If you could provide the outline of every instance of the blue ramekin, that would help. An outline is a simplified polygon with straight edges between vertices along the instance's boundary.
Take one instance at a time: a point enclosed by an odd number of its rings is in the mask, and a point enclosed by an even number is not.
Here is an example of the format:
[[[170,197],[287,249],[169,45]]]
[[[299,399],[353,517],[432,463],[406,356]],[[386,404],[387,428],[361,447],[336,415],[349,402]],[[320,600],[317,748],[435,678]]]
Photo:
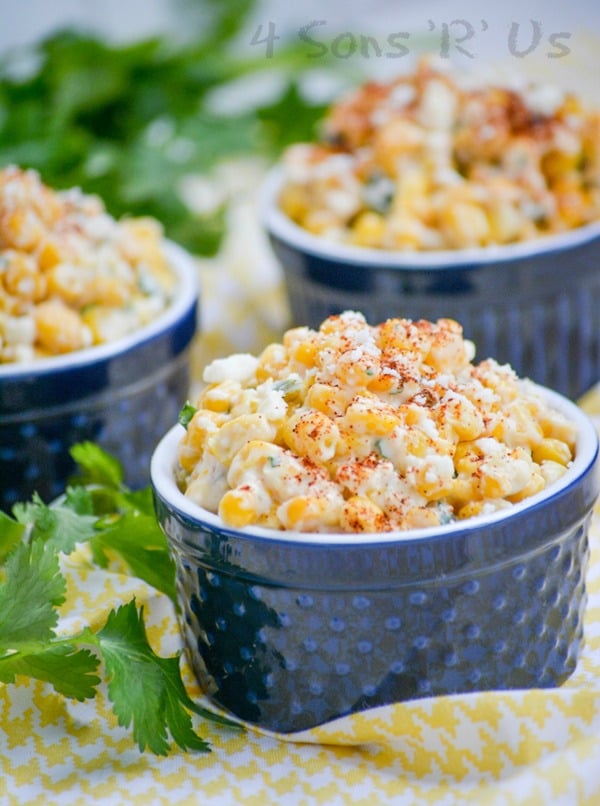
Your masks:
[[[452,317],[463,325],[465,337],[475,341],[480,359],[492,356],[501,363],[509,363],[519,374],[576,400],[600,379],[600,222],[563,233],[511,245],[438,252],[396,252],[344,245],[311,234],[290,220],[279,208],[277,199],[282,180],[281,170],[275,167],[265,180],[260,199],[260,217],[284,276],[293,322],[317,328],[327,316],[347,310],[359,310],[374,324],[394,317],[432,320]]]
[[[203,691],[218,705],[243,720],[269,730],[286,733],[306,729],[344,715],[381,705],[425,697],[489,690],[558,686],[574,672],[582,644],[586,600],[585,577],[589,557],[588,532],[592,510],[599,490],[598,439],[593,424],[573,403],[553,392],[542,390],[552,404],[577,424],[578,436],[575,461],[562,479],[539,494],[496,514],[424,530],[371,535],[303,534],[256,528],[234,529],[224,526],[218,517],[196,506],[179,491],[174,476],[177,446],[184,429],[174,426],[160,442],[152,458],[151,475],[157,515],[176,562],[181,626],[190,660]]]
[[[0,508],[8,512],[16,501],[27,501],[35,491],[46,501],[62,493],[75,466],[69,452],[74,443],[89,440],[96,442],[120,460],[124,468],[126,483],[135,488],[149,484],[149,459],[156,443],[174,421],[189,392],[190,380],[189,352],[198,324],[198,271],[193,258],[174,243],[164,245],[177,279],[175,298],[167,310],[148,325],[115,342],[28,364],[0,366]]]

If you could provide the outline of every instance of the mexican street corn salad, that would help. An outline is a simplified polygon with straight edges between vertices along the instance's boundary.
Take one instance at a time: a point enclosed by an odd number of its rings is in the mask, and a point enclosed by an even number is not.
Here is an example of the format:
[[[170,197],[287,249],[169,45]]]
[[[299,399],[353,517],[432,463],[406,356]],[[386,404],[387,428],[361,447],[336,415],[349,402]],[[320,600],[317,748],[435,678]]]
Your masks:
[[[575,426],[560,413],[551,409],[532,383],[518,378],[512,368],[488,358],[475,366],[473,346],[456,321],[443,319],[436,322],[390,319],[376,326],[368,324],[362,313],[349,311],[327,318],[317,331],[304,326],[287,330],[281,342],[268,345],[260,355],[236,354],[215,360],[204,369],[204,386],[195,404],[184,407],[181,417],[186,429],[178,448],[177,482],[188,497],[235,528],[254,524],[280,530],[372,533],[433,526],[509,507],[541,490],[562,476],[574,456]]]
[[[520,242],[568,230],[600,219],[600,110],[588,110],[577,96],[552,86],[522,82],[512,87],[478,82],[424,58],[415,71],[385,83],[369,82],[332,106],[324,120],[321,142],[293,144],[283,155],[283,185],[278,202],[288,217],[313,234],[355,246],[393,250],[450,250]]]
[[[155,220],[147,218],[114,220],[97,197],[83,194],[79,189],[56,191],[43,183],[37,172],[11,166],[0,171],[0,364],[21,363],[67,353],[118,339],[152,320],[168,306],[175,281],[164,252],[162,227]]]

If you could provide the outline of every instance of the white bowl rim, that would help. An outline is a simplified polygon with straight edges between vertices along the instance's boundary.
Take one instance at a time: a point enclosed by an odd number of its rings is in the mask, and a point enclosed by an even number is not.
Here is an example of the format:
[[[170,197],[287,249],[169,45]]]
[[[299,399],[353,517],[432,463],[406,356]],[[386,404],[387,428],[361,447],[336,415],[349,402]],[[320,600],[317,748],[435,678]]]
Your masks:
[[[4,380],[15,380],[48,374],[53,372],[72,369],[101,362],[127,352],[132,348],[153,338],[157,335],[169,330],[188,310],[198,298],[200,292],[199,275],[193,256],[176,243],[166,239],[163,245],[171,267],[176,275],[176,288],[174,297],[169,306],[149,323],[133,332],[111,342],[86,348],[61,355],[22,363],[9,363],[0,365],[0,383]]]
[[[175,425],[166,433],[156,447],[151,459],[150,475],[151,483],[159,497],[191,521],[205,524],[209,527],[243,538],[294,544],[298,543],[327,546],[363,546],[449,537],[454,533],[477,531],[501,521],[505,521],[539,505],[574,484],[592,465],[598,456],[599,448],[598,433],[590,418],[573,402],[558,393],[536,384],[535,387],[552,407],[561,412],[576,424],[577,430],[576,456],[568,470],[562,477],[540,492],[506,509],[441,526],[401,531],[363,534],[345,533],[319,533],[278,530],[255,526],[237,528],[226,525],[217,515],[197,505],[183,494],[176,484],[174,472],[177,446],[184,433],[183,425]]]
[[[281,165],[276,165],[269,170],[262,184],[259,195],[259,208],[261,221],[267,231],[284,242],[302,251],[324,259],[358,265],[365,269],[380,268],[414,271],[428,269],[441,271],[460,267],[464,269],[475,268],[481,265],[531,258],[580,246],[600,237],[600,220],[566,231],[511,244],[450,250],[422,251],[395,251],[348,245],[314,235],[291,220],[277,205],[276,197],[283,180],[283,171]]]

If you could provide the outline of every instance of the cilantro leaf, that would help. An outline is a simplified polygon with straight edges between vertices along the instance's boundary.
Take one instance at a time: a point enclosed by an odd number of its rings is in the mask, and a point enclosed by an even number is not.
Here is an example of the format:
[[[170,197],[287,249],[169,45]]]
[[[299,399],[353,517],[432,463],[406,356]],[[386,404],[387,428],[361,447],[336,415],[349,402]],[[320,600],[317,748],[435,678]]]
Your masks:
[[[290,395],[299,391],[302,390],[303,382],[299,375],[294,373],[287,378],[275,382],[273,386],[274,390],[281,392],[282,396]]]
[[[197,410],[197,409],[193,404],[187,401],[181,409],[178,416],[178,423],[187,429],[188,426]]]
[[[88,541],[95,563],[106,568],[115,553],[128,564],[130,572],[169,596],[177,608],[174,565],[165,537],[155,518],[151,488],[133,491],[124,486],[119,463],[91,442],[73,447],[73,454],[81,463],[82,474],[59,500],[47,506],[38,495],[13,507],[14,518],[1,514],[0,557],[5,564],[0,574],[0,682],[13,684],[19,675],[50,683],[59,694],[79,700],[94,698],[101,679],[97,673],[103,658],[109,695],[120,725],[133,728],[133,736],[140,749],[166,756],[173,742],[182,749],[210,752],[209,744],[194,731],[191,714],[240,730],[237,723],[211,713],[191,700],[181,679],[179,655],[165,659],[155,654],[148,642],[143,619],[143,607],[138,611],[134,600],[109,613],[105,626],[94,632],[88,626],[77,636],[57,637],[58,608],[66,599],[66,581],[60,569],[59,554],[71,552],[78,542]]]
[[[0,654],[13,650],[20,641],[47,641],[52,638],[54,629],[58,621],[56,607],[65,601],[66,584],[60,569],[57,553],[52,546],[37,538],[30,543],[21,543],[7,559],[5,580],[0,586]]]
[[[95,673],[99,663],[98,658],[87,649],[77,650],[71,642],[61,642],[36,650],[26,645],[14,653],[0,658],[0,680],[6,683],[14,683],[16,675],[23,675],[50,683],[58,693],[80,701],[94,697],[100,679]]]
[[[129,603],[111,612],[104,627],[96,634],[109,677],[108,692],[120,725],[128,728],[133,723],[133,735],[141,751],[147,747],[157,755],[167,755],[169,747],[169,735],[184,750],[191,749],[205,752],[209,750],[208,744],[194,732],[188,710],[194,707],[186,692],[180,677],[178,656],[167,658],[158,657],[149,645],[143,621],[143,607],[138,612],[134,599]]]
[[[154,516],[133,510],[104,522],[100,521],[101,527],[90,542],[94,560],[100,567],[108,568],[111,551],[116,552],[127,565],[131,573],[156,589],[164,593],[177,605],[177,598],[175,586],[175,567],[164,536]]]
[[[123,469],[119,461],[98,445],[89,441],[78,443],[71,448],[70,453],[82,472],[77,480],[79,484],[97,484],[114,488],[119,488],[123,481],[124,476]]]
[[[121,495],[122,506],[128,509],[136,510],[146,515],[155,516],[154,503],[153,495],[151,486],[147,486],[137,490],[130,490],[128,489],[122,490]]]
[[[0,563],[4,562],[8,556],[21,541],[25,532],[25,526],[9,516],[8,514],[0,510]]]
[[[12,508],[19,523],[31,525],[31,538],[54,543],[57,550],[68,554],[72,552],[78,542],[83,542],[89,539],[94,533],[94,525],[97,519],[94,515],[78,512],[82,509],[84,492],[72,493],[66,496],[66,503],[57,503],[51,506],[46,505],[38,495],[34,494],[32,501],[25,504],[17,504]]]

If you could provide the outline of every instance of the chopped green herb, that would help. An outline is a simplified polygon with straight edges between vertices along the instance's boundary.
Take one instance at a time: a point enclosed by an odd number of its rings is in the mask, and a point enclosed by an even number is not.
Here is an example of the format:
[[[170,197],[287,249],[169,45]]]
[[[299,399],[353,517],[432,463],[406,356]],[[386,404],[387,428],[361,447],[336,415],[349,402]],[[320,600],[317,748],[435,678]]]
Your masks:
[[[298,375],[293,375],[288,378],[277,382],[272,387],[277,391],[281,392],[284,397],[298,391],[302,388],[302,380]]]
[[[396,189],[393,181],[388,177],[380,173],[372,175],[363,190],[363,200],[368,208],[383,215],[388,213],[392,205]]]
[[[437,506],[439,520],[441,525],[447,524],[455,520],[454,512],[451,506],[445,503],[439,502]]]
[[[374,446],[377,452],[384,458],[388,458],[385,452],[382,439],[379,439],[375,440]]]
[[[187,429],[189,424],[197,410],[198,409],[194,406],[188,400],[182,408],[179,413],[178,418],[178,423]]]

